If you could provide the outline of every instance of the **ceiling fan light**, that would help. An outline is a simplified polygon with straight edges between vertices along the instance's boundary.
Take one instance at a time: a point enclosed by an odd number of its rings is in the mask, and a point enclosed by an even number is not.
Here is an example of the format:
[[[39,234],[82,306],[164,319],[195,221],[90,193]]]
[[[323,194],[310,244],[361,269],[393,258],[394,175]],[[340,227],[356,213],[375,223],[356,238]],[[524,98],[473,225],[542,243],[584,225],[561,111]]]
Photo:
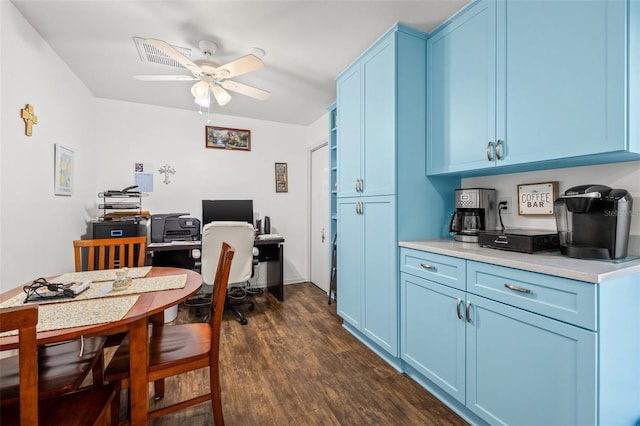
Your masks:
[[[209,94],[209,83],[205,81],[200,81],[195,84],[191,87],[191,92],[194,97],[199,100],[208,100]]]
[[[195,98],[194,101],[198,106],[205,107],[205,108],[209,107],[210,103],[209,97],[201,99]]]
[[[222,87],[215,85],[213,89],[214,96],[218,104],[222,106],[227,104],[231,99],[231,97],[228,92],[223,89]]]

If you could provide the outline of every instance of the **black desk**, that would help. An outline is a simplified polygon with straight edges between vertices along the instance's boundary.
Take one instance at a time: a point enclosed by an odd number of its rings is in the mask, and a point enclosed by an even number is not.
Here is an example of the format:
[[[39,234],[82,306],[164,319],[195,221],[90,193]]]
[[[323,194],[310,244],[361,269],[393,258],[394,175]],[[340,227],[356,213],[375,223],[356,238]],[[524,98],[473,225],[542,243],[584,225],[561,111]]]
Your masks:
[[[192,258],[190,254],[192,250],[196,249],[201,250],[201,241],[178,241],[169,243],[151,243],[147,245],[147,264],[157,266],[171,266],[199,270],[199,262]],[[284,301],[283,268],[283,248],[284,238],[280,238],[264,239],[256,238],[253,245],[259,250],[258,261],[267,263],[267,288],[280,301]]]

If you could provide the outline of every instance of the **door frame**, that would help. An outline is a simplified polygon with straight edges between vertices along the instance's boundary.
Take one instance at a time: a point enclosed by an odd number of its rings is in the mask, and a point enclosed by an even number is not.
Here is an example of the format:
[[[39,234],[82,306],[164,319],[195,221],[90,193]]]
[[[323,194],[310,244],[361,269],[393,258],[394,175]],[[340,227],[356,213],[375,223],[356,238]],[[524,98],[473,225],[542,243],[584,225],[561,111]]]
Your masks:
[[[324,147],[329,145],[329,137],[327,135],[308,146],[307,159],[307,170],[308,174],[307,183],[307,208],[308,214],[307,223],[308,257],[307,261],[308,267],[307,271],[308,281],[311,282],[312,258],[311,260],[312,252],[312,199],[312,157],[312,153]],[[329,193],[327,193],[325,197],[329,198]],[[330,159],[327,156],[327,165]],[[330,200],[328,200],[328,205],[330,205]],[[326,266],[330,269],[330,264]]]

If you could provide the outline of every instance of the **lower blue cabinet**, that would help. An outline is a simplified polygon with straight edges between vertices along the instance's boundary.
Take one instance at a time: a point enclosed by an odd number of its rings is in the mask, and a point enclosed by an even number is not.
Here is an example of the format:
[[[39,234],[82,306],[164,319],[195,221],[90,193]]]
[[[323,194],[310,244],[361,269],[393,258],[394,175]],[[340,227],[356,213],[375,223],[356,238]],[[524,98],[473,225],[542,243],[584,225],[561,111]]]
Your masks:
[[[359,333],[375,345],[374,350],[381,349],[393,357],[398,357],[398,320],[397,251],[396,220],[396,202],[394,196],[358,197],[340,198],[337,203],[338,229],[337,233],[338,243],[337,271],[338,275],[338,313],[344,320],[346,325],[350,330]]]
[[[400,297],[401,359],[420,375],[435,385],[463,407],[490,424],[525,425],[585,425],[597,424],[597,333],[592,331],[529,311],[510,305],[442,284],[440,281],[450,282],[446,268],[439,271],[431,253],[424,253],[424,263],[429,269],[429,275],[416,276],[406,271],[416,271],[415,265],[403,262],[421,255],[419,251],[402,248]],[[454,258],[450,259],[467,267],[467,289],[471,288],[474,275],[470,271],[482,270],[508,283],[511,269]],[[532,281],[539,284],[541,274],[531,273]]]
[[[596,333],[484,298],[469,294],[466,303],[470,305],[466,331],[466,355],[467,359],[466,382],[466,406],[473,412],[491,424],[524,425],[596,425]]]

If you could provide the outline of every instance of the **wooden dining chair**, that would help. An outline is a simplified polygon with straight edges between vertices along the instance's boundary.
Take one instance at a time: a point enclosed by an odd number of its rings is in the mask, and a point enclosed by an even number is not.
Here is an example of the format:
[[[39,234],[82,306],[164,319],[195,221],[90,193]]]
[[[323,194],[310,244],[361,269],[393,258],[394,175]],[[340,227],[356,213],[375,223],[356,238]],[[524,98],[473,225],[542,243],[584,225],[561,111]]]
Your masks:
[[[38,386],[38,396],[42,398],[61,394],[77,390],[92,371],[93,386],[103,385],[103,372],[104,366],[103,347],[107,338],[100,336],[90,338],[79,339],[46,345],[38,347],[38,358],[37,362],[39,375]],[[19,367],[19,355],[13,355],[0,359],[0,405],[8,405],[16,403],[19,398],[19,384],[20,380]]]
[[[58,396],[39,399],[38,392],[39,371],[38,366],[38,350],[36,336],[36,325],[38,321],[38,306],[33,304],[28,306],[0,309],[0,332],[18,330],[19,360],[19,401],[11,405],[0,406],[0,420],[3,426],[14,425],[33,425],[44,424],[72,426],[108,424],[110,415],[109,407],[115,395],[113,386],[103,384]]]
[[[131,237],[81,240],[73,240],[75,268],[75,272],[109,269],[113,269],[117,267],[141,267],[145,265],[146,249],[146,236]],[[108,336],[104,347],[111,347],[120,344],[126,333],[120,333]]]
[[[215,426],[224,426],[219,375],[219,349],[221,324],[230,270],[235,249],[223,242],[213,285],[209,318],[207,323],[189,323],[153,328],[149,338],[149,349],[148,382],[155,381],[205,367],[209,367],[210,392],[160,409],[150,411],[148,419],[155,418],[210,400],[212,405]],[[112,421],[116,425],[119,419],[119,394],[121,389],[129,386],[129,340],[127,336],[115,353],[105,371],[105,380],[115,385],[116,395],[113,406]]]
[[[73,240],[75,267],[76,272],[107,269],[113,269],[117,267],[139,267],[144,266],[146,254],[146,236],[139,236],[135,237],[114,238],[81,240]],[[86,262],[83,266],[83,251],[86,251]]]

